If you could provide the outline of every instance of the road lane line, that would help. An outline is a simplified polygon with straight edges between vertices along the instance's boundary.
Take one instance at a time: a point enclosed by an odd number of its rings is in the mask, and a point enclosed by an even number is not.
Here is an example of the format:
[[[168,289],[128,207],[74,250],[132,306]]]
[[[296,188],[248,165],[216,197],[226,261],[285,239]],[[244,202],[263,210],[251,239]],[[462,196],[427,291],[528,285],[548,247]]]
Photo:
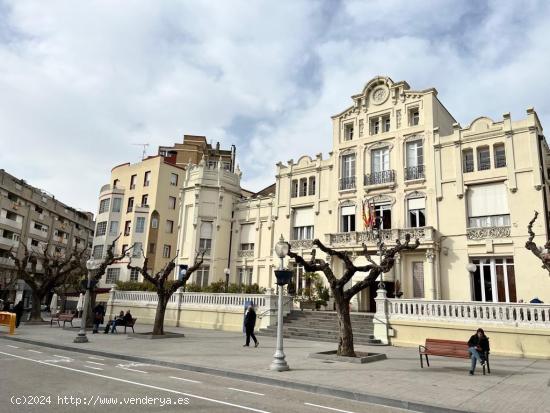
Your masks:
[[[84,365],[83,367],[91,369],[103,371],[103,369],[101,368],[92,366]]]
[[[15,349],[19,348],[19,347],[7,344],[6,346],[13,348],[17,348]]]
[[[78,369],[45,362],[13,354],[0,351],[1,354],[24,360],[33,362],[75,372],[78,372],[87,375],[103,378],[125,383],[144,387],[167,392],[169,393],[178,394],[189,397],[238,408],[259,413],[271,413],[267,411],[245,406],[227,402],[219,400],[171,389],[161,387],[143,383],[106,375]]]
[[[170,376],[170,378],[184,381],[188,382],[197,383],[201,383],[203,382],[189,379],[182,378],[180,377]]]
[[[40,351],[29,349],[27,350],[30,352],[32,352],[42,354],[42,352]]]
[[[106,359],[92,356],[88,356],[89,359],[95,360],[99,360],[103,361]]]
[[[128,368],[123,367],[119,367],[119,368],[130,371],[142,373],[148,374],[148,372],[140,370]]]
[[[321,408],[333,411],[344,413],[355,413],[353,412],[339,409],[325,406],[309,403],[307,403],[307,402],[303,404],[314,407]]]
[[[88,361],[88,360],[84,362],[88,363],[98,365],[104,366],[106,364],[92,361]]]
[[[231,390],[245,393],[257,395],[264,396],[264,394],[256,392],[244,390],[239,389],[235,388],[228,387],[229,390]]]
[[[66,356],[56,355],[55,354],[52,356],[65,359],[69,359],[71,358]]]

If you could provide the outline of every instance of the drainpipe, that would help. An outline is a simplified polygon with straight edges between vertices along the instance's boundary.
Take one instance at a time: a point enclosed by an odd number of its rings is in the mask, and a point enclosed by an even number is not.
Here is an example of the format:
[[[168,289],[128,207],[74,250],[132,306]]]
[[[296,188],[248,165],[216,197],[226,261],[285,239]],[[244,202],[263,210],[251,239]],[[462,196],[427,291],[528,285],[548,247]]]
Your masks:
[[[232,241],[233,227],[234,209],[231,214],[230,233],[229,247],[227,265],[227,269],[228,267],[231,271],[231,267],[230,265],[231,261]]]

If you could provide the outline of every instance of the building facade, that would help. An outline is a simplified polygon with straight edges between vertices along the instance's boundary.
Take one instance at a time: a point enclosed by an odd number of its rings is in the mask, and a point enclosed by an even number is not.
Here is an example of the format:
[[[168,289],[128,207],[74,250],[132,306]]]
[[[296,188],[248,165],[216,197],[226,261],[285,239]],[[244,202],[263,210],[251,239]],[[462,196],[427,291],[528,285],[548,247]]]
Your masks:
[[[15,278],[15,264],[9,257],[9,250],[17,250],[23,255],[22,243],[31,251],[41,253],[48,244],[51,254],[57,253],[61,254],[76,248],[91,248],[92,244],[94,227],[93,214],[79,211],[59,201],[51,194],[30,185],[23,180],[15,177],[0,169],[0,291],[5,299],[12,302],[17,302],[23,297],[27,306],[28,295],[23,295],[27,288],[24,282],[20,281],[14,286],[11,281]],[[39,262],[36,268],[40,271],[41,267]]]
[[[367,262],[361,253],[363,242],[374,253],[377,240],[374,232],[366,230],[362,217],[365,202],[373,205],[382,238],[388,247],[408,234],[420,241],[418,250],[402,252],[391,272],[383,275],[389,296],[393,295],[398,279],[405,298],[506,302],[527,301],[536,296],[545,301],[550,299],[550,280],[535,257],[523,247],[527,238],[527,225],[536,209],[540,214],[534,227],[537,244],[543,245],[548,236],[548,211],[550,151],[542,133],[542,127],[534,109],[528,109],[525,118],[514,120],[507,114],[495,121],[485,117],[478,118],[465,127],[460,126],[439,100],[435,89],[412,90],[406,82],[393,82],[389,77],[376,77],[367,83],[360,93],[352,96],[352,105],[333,117],[333,149],[328,158],[303,156],[299,159],[277,164],[275,184],[255,194],[240,189],[241,172],[228,170],[221,162],[189,166],[183,179],[178,242],[178,265],[190,265],[197,250],[210,245],[205,268],[191,281],[203,284],[224,279],[227,267],[231,282],[274,287],[274,246],[281,234],[291,243],[292,248],[307,256],[311,253],[313,239],[319,238],[332,247],[351,252],[358,266]],[[373,287],[358,294],[351,305],[358,311],[373,311],[375,291]],[[305,286],[304,272],[290,261],[288,265],[295,269],[295,280],[298,290]],[[349,283],[359,282],[365,275],[358,272]],[[337,274],[343,264],[333,261]]]

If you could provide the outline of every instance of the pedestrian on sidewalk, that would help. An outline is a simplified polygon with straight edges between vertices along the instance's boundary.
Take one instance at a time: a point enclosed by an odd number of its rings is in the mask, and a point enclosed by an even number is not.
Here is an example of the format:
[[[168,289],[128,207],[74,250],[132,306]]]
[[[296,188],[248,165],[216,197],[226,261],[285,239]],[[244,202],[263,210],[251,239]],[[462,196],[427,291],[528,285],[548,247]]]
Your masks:
[[[255,347],[258,347],[259,343],[254,334],[254,330],[256,321],[256,313],[252,304],[248,308],[246,312],[244,320],[244,324],[246,336],[246,343],[242,347],[248,347],[250,343],[251,336],[255,343]]]
[[[475,367],[476,367],[476,363],[478,360],[483,367],[486,364],[485,355],[489,353],[490,349],[489,342],[489,338],[485,334],[483,328],[478,328],[475,334],[471,336],[468,342],[469,352],[471,356],[471,368],[469,372],[470,375],[474,375]]]
[[[101,303],[98,303],[94,309],[94,317],[93,334],[94,334],[98,333],[99,325],[104,323],[105,308],[104,307]]]
[[[18,328],[20,324],[22,316],[23,316],[24,309],[23,304],[23,300],[21,300],[14,306],[13,311],[16,315],[16,328]]]

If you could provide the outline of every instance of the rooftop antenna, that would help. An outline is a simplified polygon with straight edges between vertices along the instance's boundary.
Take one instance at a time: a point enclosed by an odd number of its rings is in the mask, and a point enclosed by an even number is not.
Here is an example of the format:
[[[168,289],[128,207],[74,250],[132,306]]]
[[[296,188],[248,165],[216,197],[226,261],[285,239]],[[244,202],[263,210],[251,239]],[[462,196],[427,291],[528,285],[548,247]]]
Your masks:
[[[140,146],[144,147],[143,148],[142,155],[142,160],[144,160],[146,156],[147,148],[150,145],[147,143],[135,143],[131,145]]]

